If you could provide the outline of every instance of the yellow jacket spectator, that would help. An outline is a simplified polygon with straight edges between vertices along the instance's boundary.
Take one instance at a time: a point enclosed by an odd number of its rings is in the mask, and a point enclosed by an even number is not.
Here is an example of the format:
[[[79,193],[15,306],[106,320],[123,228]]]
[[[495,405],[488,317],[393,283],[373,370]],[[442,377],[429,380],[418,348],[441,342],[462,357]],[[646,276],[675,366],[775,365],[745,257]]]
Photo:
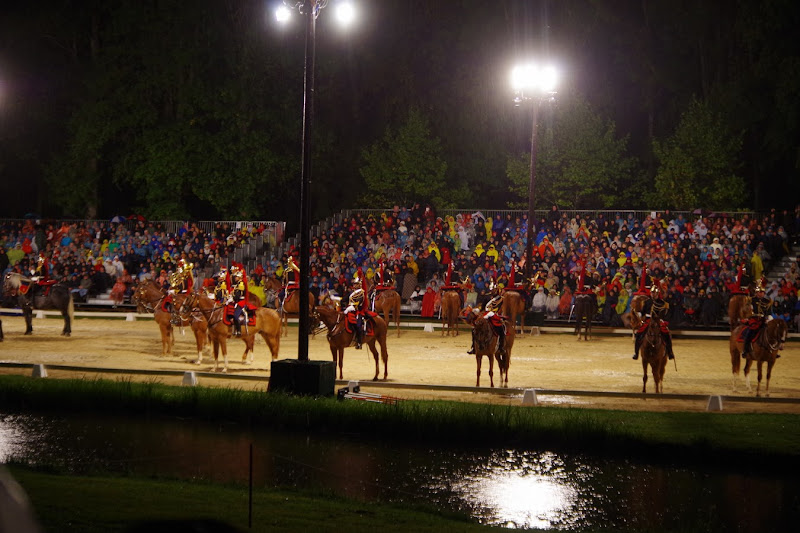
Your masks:
[[[437,259],[437,261],[441,261],[441,253],[437,246],[435,242],[431,242],[429,245],[428,249],[429,253],[431,253],[435,255]]]
[[[495,244],[490,244],[486,253],[487,259],[491,259],[492,262],[496,262],[499,256],[499,254],[494,245]]]
[[[759,254],[758,253],[754,253],[751,258],[752,275],[754,280],[760,280],[762,276],[764,268],[763,263]]]
[[[406,263],[406,269],[409,270],[416,276],[419,274],[419,269],[418,265],[415,260],[411,256],[407,256]]]
[[[482,257],[485,253],[485,249],[484,249],[482,244],[478,243],[474,250],[474,254],[475,252],[478,258]]]

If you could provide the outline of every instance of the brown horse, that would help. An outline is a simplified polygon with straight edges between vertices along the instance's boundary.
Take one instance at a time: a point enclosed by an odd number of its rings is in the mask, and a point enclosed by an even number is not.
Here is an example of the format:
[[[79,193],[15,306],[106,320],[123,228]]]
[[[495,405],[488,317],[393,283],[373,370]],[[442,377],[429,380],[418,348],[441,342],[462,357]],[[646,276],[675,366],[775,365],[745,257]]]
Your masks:
[[[231,335],[232,326],[226,325],[224,321],[225,305],[217,302],[204,293],[195,293],[191,299],[187,299],[181,309],[187,312],[192,313],[206,323],[213,346],[214,360],[214,372],[218,371],[219,350],[223,353],[224,366],[222,371],[226,373],[228,369],[227,348],[227,340]],[[255,311],[256,323],[251,326],[243,325],[241,329],[241,338],[245,344],[245,350],[242,357],[242,364],[252,364],[254,360],[254,349],[255,335],[260,333],[269,349],[273,360],[277,359],[280,345],[280,318],[275,310],[264,307],[258,307]],[[202,357],[198,357],[194,364],[202,364]]]
[[[294,318],[299,317],[300,302],[299,293],[297,290],[291,291],[281,302],[280,293],[283,288],[281,281],[274,277],[269,277],[264,284],[265,291],[270,290],[276,291],[275,306],[282,320],[282,336],[288,336],[288,319],[290,316]],[[315,298],[312,292],[308,292],[308,316],[311,317],[315,304]]]
[[[597,302],[593,294],[576,294],[574,306],[575,307],[576,323],[575,332],[577,336],[577,340],[581,341],[581,331],[583,326],[584,341],[591,340],[591,332],[593,319],[597,313]]]
[[[751,297],[747,294],[735,294],[730,297],[728,308],[728,313],[730,329],[732,331],[740,325],[742,320],[744,320],[750,317],[752,311],[751,304]]]
[[[769,384],[773,367],[778,356],[778,352],[784,349],[788,328],[786,322],[781,319],[773,319],[766,324],[757,338],[752,343],[752,352],[747,356],[744,371],[748,393],[752,390],[750,383],[750,370],[753,362],[757,362],[758,378],[756,396],[760,396],[760,387],[762,379],[762,366],[765,361],[767,365],[765,396],[769,396]],[[730,341],[730,350],[733,379],[733,390],[736,391],[737,383],[740,369],[741,359],[744,347],[738,340],[740,334],[747,325],[739,325],[732,331]]]
[[[373,311],[383,314],[383,318],[387,325],[391,324],[391,317],[396,325],[397,336],[400,337],[400,319],[401,297],[394,289],[386,289],[381,291],[375,299],[373,307]]]
[[[521,336],[525,334],[525,324],[526,302],[525,298],[520,292],[511,290],[504,291],[503,301],[501,309],[501,314],[508,317],[509,322],[515,329],[518,315],[520,318]]]
[[[442,336],[448,335],[459,336],[459,312],[461,308],[461,298],[458,292],[454,290],[444,290],[441,295],[441,305],[440,310],[442,322]]]
[[[339,380],[344,378],[342,373],[344,349],[353,345],[354,334],[347,331],[345,324],[345,315],[340,311],[323,306],[318,306],[312,311],[314,319],[325,324],[328,330],[327,336],[334,363],[339,365]],[[376,341],[380,346],[380,357],[383,361],[384,369],[383,381],[388,378],[388,352],[386,343],[387,331],[387,324],[379,315],[371,318],[373,322],[374,334],[365,338],[365,343],[369,348],[375,360],[375,374],[372,381],[377,381],[379,374],[379,355],[376,346]]]
[[[505,321],[506,328],[505,349],[505,354],[498,353],[499,339],[488,320],[483,317],[483,313],[474,311],[468,307],[462,317],[473,327],[473,340],[477,367],[476,378],[476,387],[480,387],[481,366],[483,357],[487,356],[489,363],[490,386],[494,388],[493,375],[493,368],[495,359],[497,360],[500,377],[500,387],[508,387],[508,376],[511,354],[516,334],[515,329],[509,321]]]
[[[139,313],[152,313],[161,333],[162,349],[162,356],[172,356],[172,351],[174,344],[174,326],[173,321],[175,317],[162,309],[162,303],[167,294],[156,281],[140,281],[134,288],[131,300],[137,307]],[[209,349],[207,326],[201,321],[195,320],[190,317],[180,317],[179,327],[191,326],[195,338],[198,357],[201,357],[203,352]],[[173,297],[174,304],[176,309],[180,307],[187,295],[183,294],[178,294]]]
[[[659,394],[663,393],[663,381],[667,360],[666,346],[661,335],[661,321],[657,316],[653,316],[650,320],[649,324],[645,332],[640,351],[643,370],[643,385],[642,394],[646,393],[646,386],[648,378],[648,364],[650,367],[655,385],[655,393]]]

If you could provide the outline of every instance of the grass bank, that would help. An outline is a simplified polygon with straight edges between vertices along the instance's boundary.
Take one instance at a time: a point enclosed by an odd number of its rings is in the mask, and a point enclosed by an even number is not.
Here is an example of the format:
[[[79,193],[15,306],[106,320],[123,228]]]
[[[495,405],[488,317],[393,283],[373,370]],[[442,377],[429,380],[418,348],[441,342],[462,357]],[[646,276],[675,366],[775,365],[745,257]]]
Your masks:
[[[400,440],[483,447],[496,446],[535,449],[551,448],[600,454],[631,456],[642,454],[652,460],[654,450],[670,451],[669,460],[728,463],[732,459],[740,463],[773,465],[779,457],[784,468],[789,464],[800,465],[800,414],[750,414],[655,412],[641,412],[555,407],[530,407],[436,401],[401,401],[396,406],[322,398],[303,398],[231,388],[167,386],[156,382],[143,383],[126,380],[64,380],[38,379],[22,376],[0,376],[0,410],[110,413],[114,414],[176,416],[228,421],[265,428],[356,434],[364,434],[365,438]]]

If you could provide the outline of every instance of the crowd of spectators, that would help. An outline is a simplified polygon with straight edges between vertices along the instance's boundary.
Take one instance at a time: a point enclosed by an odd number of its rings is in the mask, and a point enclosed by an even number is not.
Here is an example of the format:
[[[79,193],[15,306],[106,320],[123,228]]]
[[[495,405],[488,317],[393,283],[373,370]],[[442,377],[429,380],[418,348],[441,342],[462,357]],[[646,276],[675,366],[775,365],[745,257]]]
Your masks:
[[[537,281],[528,295],[534,311],[546,312],[551,318],[568,316],[583,263],[586,269],[586,282],[597,289],[600,316],[606,325],[621,325],[646,264],[648,278],[663,281],[671,309],[670,322],[676,326],[715,325],[724,317],[731,291],[738,287],[737,274],[741,266],[748,281],[766,280],[765,271],[788,253],[800,234],[800,210],[740,216],[654,212],[636,219],[635,213],[619,212],[612,216],[562,212],[555,205],[546,215],[533,222],[533,262],[529,266]],[[356,213],[311,240],[309,281],[311,291],[321,299],[327,293],[346,294],[359,267],[370,280],[383,265],[391,275],[405,303],[421,311],[423,299],[437,295],[452,264],[452,283],[468,282],[465,305],[482,305],[493,287],[510,285],[513,270],[517,284],[528,269],[525,260],[529,220],[525,213],[484,216],[480,211],[440,217],[432,207],[416,204],[410,207],[397,206],[382,213]],[[37,223],[31,220],[7,223],[0,227],[0,271],[29,273],[41,251],[48,257],[51,278],[68,283],[79,300],[114,288],[114,300],[127,298],[136,280],[155,279],[165,285],[179,258],[192,263],[200,276],[210,278],[220,265],[230,263],[230,254],[244,240],[264,230],[263,226],[234,229],[220,223],[209,233],[187,222],[176,232],[166,232],[162,226],[141,220],[130,223]],[[774,300],[773,312],[798,328],[799,316],[800,265],[795,262],[783,277],[768,281],[768,296]],[[253,288],[263,286],[264,276],[282,276],[289,255],[300,255],[295,247],[249,273]]]
[[[606,325],[621,325],[646,264],[649,280],[656,279],[668,286],[667,299],[671,303],[670,322],[678,326],[715,325],[725,316],[731,291],[738,288],[737,273],[742,266],[746,283],[766,280],[765,271],[789,252],[800,231],[800,209],[756,215],[731,215],[651,213],[638,220],[632,212],[590,216],[561,212],[556,206],[534,223],[533,263],[530,269],[538,275],[537,286],[529,295],[535,310],[569,316],[571,296],[576,290],[582,262],[586,264],[587,283],[597,288],[600,317]],[[311,290],[316,294],[328,292],[345,293],[359,267],[369,280],[383,263],[392,274],[404,302],[420,302],[427,294],[438,293],[450,263],[454,271],[452,283],[467,280],[470,286],[465,304],[482,305],[492,287],[508,285],[512,269],[524,273],[528,223],[526,214],[498,214],[489,218],[478,212],[439,217],[431,206],[415,205],[409,208],[397,206],[383,213],[356,213],[311,240],[310,271]],[[793,320],[795,330],[798,322],[800,280],[796,263],[786,275],[769,283],[769,293],[775,302],[774,314]],[[287,255],[266,265],[268,274],[281,275]]]
[[[43,254],[47,261],[49,279],[68,283],[77,302],[110,291],[116,305],[128,300],[135,282],[143,279],[156,280],[166,287],[169,275],[181,258],[193,264],[198,276],[210,276],[220,265],[229,261],[229,257],[242,241],[264,231],[263,227],[246,226],[238,229],[219,223],[212,232],[202,231],[196,224],[184,223],[174,232],[167,232],[160,223],[152,223],[142,220],[119,222],[65,222],[39,223],[34,220],[4,222],[0,227],[0,271],[4,275],[11,270],[28,276],[36,269],[39,256]]]

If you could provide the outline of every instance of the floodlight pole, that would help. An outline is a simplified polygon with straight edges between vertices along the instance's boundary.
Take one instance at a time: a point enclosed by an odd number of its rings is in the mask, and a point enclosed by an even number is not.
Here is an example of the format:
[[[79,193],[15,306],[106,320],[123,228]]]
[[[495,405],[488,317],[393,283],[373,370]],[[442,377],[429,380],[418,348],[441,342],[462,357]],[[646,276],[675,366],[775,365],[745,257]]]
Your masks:
[[[534,232],[535,192],[536,164],[536,159],[538,143],[537,133],[538,127],[538,112],[540,100],[537,97],[531,100],[532,112],[532,122],[531,145],[529,187],[528,208],[528,218],[527,237],[525,271],[526,279],[531,279],[533,272],[533,254]]]
[[[307,311],[309,307],[309,279],[310,257],[309,249],[310,215],[310,194],[312,131],[314,108],[315,25],[316,17],[318,11],[317,0],[304,0],[302,7],[302,13],[306,20],[304,79],[304,93],[302,147],[301,185],[300,194],[300,241],[299,304],[298,361],[309,361],[309,342],[308,335],[310,328],[310,318]]]

